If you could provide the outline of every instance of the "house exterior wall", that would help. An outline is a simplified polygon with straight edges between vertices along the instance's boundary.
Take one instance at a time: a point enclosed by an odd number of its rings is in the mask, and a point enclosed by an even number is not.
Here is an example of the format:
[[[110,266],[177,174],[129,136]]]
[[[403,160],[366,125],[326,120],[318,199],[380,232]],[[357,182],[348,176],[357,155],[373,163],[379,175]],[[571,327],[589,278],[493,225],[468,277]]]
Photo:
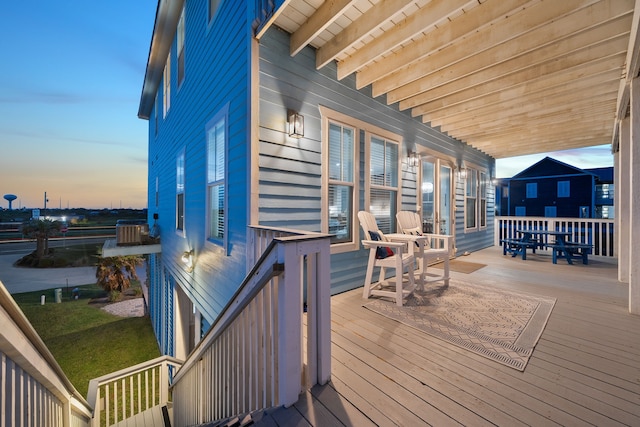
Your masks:
[[[155,268],[150,269],[150,299],[155,308],[151,308],[152,322],[164,354],[174,354],[178,322],[174,319],[176,298],[171,286],[179,287],[189,298],[207,325],[213,321],[244,278],[245,264],[247,209],[247,186],[248,108],[250,25],[248,21],[247,2],[222,1],[213,21],[208,23],[208,2],[185,1],[185,76],[182,82],[177,81],[178,74],[175,37],[171,49],[171,102],[169,111],[163,119],[163,85],[159,84],[158,95],[149,121],[148,188],[149,223],[154,223],[153,214],[158,214],[163,252],[154,259]],[[206,228],[207,194],[207,153],[205,127],[209,121],[222,111],[226,111],[228,136],[227,159],[227,227],[224,245],[208,241]],[[178,153],[184,153],[184,231],[176,230],[177,183],[176,161]],[[195,267],[191,273],[181,261],[182,253],[194,249]]]
[[[499,180],[496,191],[498,214],[502,216],[517,216],[562,217],[577,218],[581,217],[596,218],[614,218],[613,201],[614,188],[613,175],[613,168],[600,168],[583,170],[548,157],[546,157],[513,177]],[[535,197],[527,190],[528,186],[535,186]]]
[[[584,175],[514,179],[510,181],[510,187],[509,191],[511,203],[510,210],[510,215],[516,215],[515,207],[521,206],[525,208],[527,216],[545,216],[545,207],[556,206],[556,217],[580,217],[580,207],[585,206],[589,208],[589,217],[593,216],[595,207],[594,202],[594,189],[593,176],[585,174]],[[558,181],[568,181],[570,185],[570,197],[558,197]],[[537,198],[527,198],[527,184],[537,184]]]
[[[253,2],[222,1],[212,22],[208,23],[208,2],[185,1],[184,81],[178,82],[177,40],[174,36],[170,54],[170,107],[165,117],[163,110],[163,81],[158,82],[157,97],[149,116],[148,189],[149,224],[156,222],[161,231],[162,253],[150,256],[149,283],[151,320],[163,354],[189,353],[183,345],[188,324],[185,295],[196,310],[197,325],[193,327],[202,335],[224,307],[251,267],[247,265],[247,227],[255,217],[258,225],[322,231],[322,135],[320,107],[327,108],[402,137],[399,153],[401,164],[399,209],[416,210],[417,192],[416,172],[407,165],[406,158],[409,151],[425,151],[448,160],[452,168],[462,160],[489,174],[494,167],[494,159],[431,128],[397,108],[371,96],[370,88],[356,90],[354,75],[338,82],[334,64],[316,71],[314,49],[306,48],[292,59],[288,51],[289,35],[276,28],[270,28],[257,44],[252,38]],[[221,114],[227,119],[225,237],[221,243],[207,240],[207,124]],[[493,189],[488,185],[487,226],[471,232],[464,227],[464,182],[455,181],[453,203],[458,254],[493,245]],[[357,246],[354,250],[333,254],[331,260],[332,293],[362,286],[368,254],[360,249],[360,230],[359,226],[355,230]],[[294,140],[286,135],[285,119],[288,109],[298,111],[305,116],[305,137]],[[182,231],[177,229],[177,158],[184,156],[184,223]],[[365,208],[365,159],[361,154],[358,164],[360,188],[356,196],[359,210]],[[194,265],[191,271],[181,260],[183,252],[194,250]],[[365,152],[364,132],[359,129],[359,152]],[[252,129],[256,129],[256,140],[252,140]]]
[[[331,64],[319,70],[315,69],[315,50],[306,48],[294,57],[289,56],[289,34],[277,28],[270,28],[260,40],[259,51],[260,74],[259,183],[259,221],[261,225],[294,228],[321,232],[322,212],[322,137],[321,108],[326,108],[399,135],[403,141],[399,155],[404,159],[410,151],[427,151],[449,159],[462,159],[485,170],[488,177],[494,165],[493,159],[433,129],[410,116],[408,111],[400,112],[396,105],[386,105],[383,99],[372,98],[369,87],[359,90],[355,89],[355,75],[337,81],[335,64]],[[456,245],[459,254],[492,245],[494,207],[492,186],[488,185],[487,227],[475,232],[464,232],[464,183],[456,181],[455,194]],[[332,293],[339,292],[361,286],[365,273],[368,253],[362,249],[332,254]],[[402,160],[400,210],[416,210],[417,198],[416,172]],[[359,188],[357,210],[365,210],[365,151],[364,132],[360,130],[355,141],[359,146]],[[286,133],[286,118],[288,109],[299,112],[304,116],[304,137],[299,139],[289,138]]]

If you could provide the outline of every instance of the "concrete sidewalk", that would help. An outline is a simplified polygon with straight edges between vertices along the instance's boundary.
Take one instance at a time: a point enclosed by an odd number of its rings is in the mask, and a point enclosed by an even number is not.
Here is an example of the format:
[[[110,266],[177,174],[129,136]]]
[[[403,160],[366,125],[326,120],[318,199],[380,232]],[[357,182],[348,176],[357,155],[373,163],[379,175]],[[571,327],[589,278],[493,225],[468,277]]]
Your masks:
[[[49,268],[45,269],[19,268],[12,264],[23,256],[19,254],[0,255],[0,280],[11,295],[12,294],[51,289],[71,287],[96,283],[96,267]],[[53,292],[49,297],[53,300]]]

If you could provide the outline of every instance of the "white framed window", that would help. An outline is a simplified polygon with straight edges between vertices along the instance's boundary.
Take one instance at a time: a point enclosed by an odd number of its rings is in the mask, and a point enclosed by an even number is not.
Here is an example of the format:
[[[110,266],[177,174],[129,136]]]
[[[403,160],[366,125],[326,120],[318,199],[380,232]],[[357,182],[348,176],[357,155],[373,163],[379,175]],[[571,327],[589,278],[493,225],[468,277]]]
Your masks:
[[[354,173],[355,141],[356,129],[338,122],[330,121],[328,133],[329,180],[328,189],[329,208],[328,212],[329,216],[329,233],[333,234],[332,243],[338,243],[353,242],[354,230],[352,218],[354,217],[354,199],[355,177]]]
[[[374,214],[382,231],[387,233],[396,230],[396,215],[400,200],[400,163],[399,148],[403,142],[399,135],[333,110],[319,106],[322,122],[322,205],[321,228],[322,232],[336,234],[332,240],[331,253],[337,253],[358,250],[360,246],[359,222],[357,216],[358,210],[364,209]],[[365,172],[364,181],[360,183],[360,148],[364,141]],[[364,206],[359,205],[360,185],[364,185]]]
[[[171,98],[171,52],[169,52],[163,73],[163,118],[165,118],[170,108]]]
[[[474,169],[467,169],[465,185],[465,229],[468,230],[477,229],[478,225],[478,171]]]
[[[400,190],[399,186],[400,180],[400,173],[399,140],[392,140],[388,136],[376,134],[366,131],[365,136],[367,142],[366,147],[368,151],[366,180],[367,188],[365,197],[368,211],[375,216],[379,229],[384,233],[394,233],[396,229],[396,214],[398,210]]]
[[[185,199],[185,151],[183,150],[178,153],[176,160],[176,230],[180,232],[184,230]]]
[[[479,222],[481,228],[486,228],[487,224],[487,173],[480,171],[479,190],[480,195],[479,214],[480,220]]]
[[[185,74],[185,11],[185,7],[184,5],[178,22],[177,31],[177,68],[178,88],[184,80]]]
[[[205,127],[207,150],[207,241],[227,248],[227,229],[228,225],[227,192],[226,186],[227,180],[227,163],[228,133],[227,126],[228,104],[210,120]]]
[[[331,241],[331,249],[333,253],[357,250],[359,237],[357,214],[357,196],[359,192],[359,169],[358,165],[359,157],[359,128],[362,124],[356,120],[344,114],[319,106],[322,119],[322,188],[321,203],[322,207],[321,228],[322,232],[333,234]]]
[[[487,172],[476,166],[467,169],[466,174],[466,178],[464,178],[464,214],[465,232],[474,231],[478,231],[487,227],[488,205],[488,197],[489,185]]]

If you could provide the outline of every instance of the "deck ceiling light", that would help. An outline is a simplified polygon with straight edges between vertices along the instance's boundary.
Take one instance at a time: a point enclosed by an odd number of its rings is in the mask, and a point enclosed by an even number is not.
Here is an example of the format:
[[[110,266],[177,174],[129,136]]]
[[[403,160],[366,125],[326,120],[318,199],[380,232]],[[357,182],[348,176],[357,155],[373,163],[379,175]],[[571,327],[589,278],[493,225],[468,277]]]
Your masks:
[[[289,110],[288,113],[288,121],[287,119],[288,127],[288,136],[296,138],[300,138],[304,136],[304,117],[295,111]]]

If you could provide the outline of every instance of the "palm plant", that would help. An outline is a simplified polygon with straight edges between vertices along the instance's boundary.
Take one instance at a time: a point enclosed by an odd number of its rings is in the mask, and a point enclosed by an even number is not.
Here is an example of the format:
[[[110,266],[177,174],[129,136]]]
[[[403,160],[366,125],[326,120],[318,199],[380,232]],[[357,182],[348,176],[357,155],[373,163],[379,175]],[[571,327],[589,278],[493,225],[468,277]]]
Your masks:
[[[36,240],[36,256],[39,260],[49,252],[48,243],[49,237],[60,233],[62,223],[56,220],[42,219],[32,219],[22,225],[22,232],[25,237]]]
[[[121,292],[126,290],[130,287],[132,279],[139,280],[136,271],[136,267],[144,262],[144,258],[136,255],[120,256],[102,258],[98,264],[96,270],[97,285],[109,293],[114,291]]]

